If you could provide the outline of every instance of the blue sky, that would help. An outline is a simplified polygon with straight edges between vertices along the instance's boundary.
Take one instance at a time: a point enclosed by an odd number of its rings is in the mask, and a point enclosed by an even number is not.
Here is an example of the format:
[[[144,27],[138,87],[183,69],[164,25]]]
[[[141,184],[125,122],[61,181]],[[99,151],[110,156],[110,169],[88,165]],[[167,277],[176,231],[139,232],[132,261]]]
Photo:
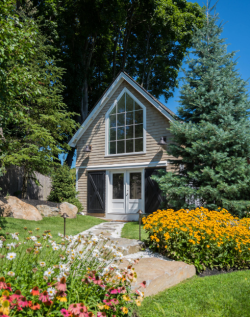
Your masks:
[[[250,29],[250,19],[249,15],[250,11],[250,0],[220,0],[217,5],[217,13],[219,13],[220,18],[224,23],[227,22],[224,26],[224,30],[221,36],[226,39],[226,43],[229,44],[228,51],[238,51],[235,58],[238,58],[238,69],[241,76],[244,80],[248,80],[250,77],[250,35],[249,37]],[[170,98],[166,103],[163,97],[159,100],[164,103],[169,108],[174,112],[177,113],[179,94],[179,89],[176,89],[174,93],[174,97]],[[207,0],[198,0],[194,1],[190,0],[197,3],[201,6],[205,5]],[[72,166],[73,168],[75,165],[75,158],[74,158]],[[179,78],[183,76],[182,72],[179,73]],[[185,60],[182,66],[185,67]],[[212,4],[216,2],[213,0]],[[250,87],[249,90],[250,93]]]
[[[224,26],[224,30],[221,36],[226,39],[226,43],[229,44],[228,51],[238,51],[235,58],[238,58],[238,69],[241,76],[244,80],[248,80],[250,77],[250,43],[249,39],[250,27],[250,19],[249,15],[250,11],[250,0],[220,0],[217,5],[217,12],[220,18],[224,23],[227,22]],[[174,112],[177,113],[179,94],[179,89],[176,89],[174,93],[174,97],[170,98],[166,103],[163,97],[159,100],[164,103],[169,108]],[[190,0],[197,3],[201,6],[205,5],[207,0],[198,0],[194,1]],[[183,72],[179,72],[179,77],[183,76]],[[215,1],[212,1],[211,4],[215,4]],[[185,62],[183,66],[185,68]]]

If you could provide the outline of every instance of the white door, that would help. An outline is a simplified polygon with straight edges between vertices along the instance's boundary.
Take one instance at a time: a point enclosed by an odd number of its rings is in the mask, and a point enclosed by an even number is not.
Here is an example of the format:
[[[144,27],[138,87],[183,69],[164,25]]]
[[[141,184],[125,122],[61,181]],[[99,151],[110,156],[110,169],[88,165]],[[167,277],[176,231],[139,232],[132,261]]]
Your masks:
[[[144,186],[143,175],[143,170],[122,170],[118,171],[112,171],[111,174],[110,190],[109,195],[111,199],[111,204],[110,204],[108,212],[115,213],[137,213],[139,209],[143,209]]]

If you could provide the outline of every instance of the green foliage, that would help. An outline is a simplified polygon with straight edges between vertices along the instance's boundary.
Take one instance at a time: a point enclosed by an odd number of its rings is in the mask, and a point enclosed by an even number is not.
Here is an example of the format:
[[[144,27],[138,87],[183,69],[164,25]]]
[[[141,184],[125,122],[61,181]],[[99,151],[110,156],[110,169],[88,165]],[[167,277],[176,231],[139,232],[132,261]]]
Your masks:
[[[177,159],[170,162],[175,169],[177,173],[168,173],[159,177],[153,177],[159,184],[161,189],[167,196],[170,206],[177,208],[194,208],[195,200],[199,200],[200,205],[213,209],[220,207],[225,207],[231,212],[241,216],[250,204],[249,200],[250,166],[247,161],[250,155],[250,129],[249,112],[250,104],[247,92],[247,82],[241,79],[236,69],[237,63],[233,60],[235,53],[227,53],[227,46],[220,37],[223,29],[221,25],[216,25],[218,17],[209,15],[208,21],[201,30],[197,29],[193,38],[193,54],[187,61],[189,68],[185,73],[184,83],[181,92],[179,112],[179,117],[176,121],[171,123],[170,131],[173,137],[167,151],[169,155],[173,155]]]
[[[3,136],[0,140],[0,152],[4,155],[1,162],[3,166],[17,165],[23,167],[24,171],[22,197],[26,194],[28,179],[36,180],[35,171],[48,175],[53,167],[59,164],[57,155],[70,148],[67,144],[68,136],[72,134],[77,126],[72,118],[74,114],[66,110],[66,106],[63,102],[61,94],[64,88],[61,82],[64,70],[57,66],[57,61],[53,55],[53,48],[41,33],[38,23],[31,17],[34,13],[31,7],[25,6],[26,11],[17,11],[13,0],[3,0],[0,9],[0,39],[1,43],[0,60],[1,83],[0,88],[0,128],[2,128]]]
[[[69,167],[65,164],[64,165],[57,168],[55,170],[52,175],[52,187],[51,192],[47,199],[50,201],[55,202],[61,203],[65,201],[74,205],[77,206],[79,212],[83,210],[83,209],[82,205],[77,197],[78,192],[76,190],[75,185],[76,177],[75,179],[75,174],[72,173]]]
[[[164,291],[154,296],[147,297],[138,310],[138,315],[141,317],[222,317],[234,317],[239,316],[250,317],[250,304],[249,300],[250,292],[250,270],[247,271],[235,272],[228,274],[222,274],[214,276],[200,277],[194,277]]]
[[[67,0],[62,1],[56,0],[32,0],[39,10],[37,16],[43,17],[43,31],[53,40],[54,48],[62,62],[61,66],[67,70],[63,77],[63,82],[66,87],[64,94],[64,99],[70,110],[81,114],[81,120],[84,120],[86,116],[105,89],[120,71],[126,71],[155,96],[164,95],[167,100],[170,96],[177,83],[176,79],[185,51],[189,47],[194,25],[201,27],[204,19],[203,11],[199,5],[183,0],[147,0],[141,1],[119,0],[77,1]]]

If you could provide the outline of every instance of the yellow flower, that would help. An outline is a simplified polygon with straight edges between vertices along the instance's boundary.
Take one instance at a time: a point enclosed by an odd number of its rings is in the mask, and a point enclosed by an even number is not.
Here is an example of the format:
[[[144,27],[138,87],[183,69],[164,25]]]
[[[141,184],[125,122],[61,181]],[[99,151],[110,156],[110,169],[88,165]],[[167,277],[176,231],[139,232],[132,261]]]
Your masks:
[[[135,300],[135,302],[137,306],[141,306],[141,301],[139,300]]]
[[[123,306],[122,311],[124,314],[128,314],[128,310],[125,306],[124,308]]]
[[[67,298],[65,297],[59,297],[58,295],[57,299],[61,302],[67,302]]]
[[[126,301],[130,301],[131,300],[129,296],[125,295],[123,295],[123,299]]]

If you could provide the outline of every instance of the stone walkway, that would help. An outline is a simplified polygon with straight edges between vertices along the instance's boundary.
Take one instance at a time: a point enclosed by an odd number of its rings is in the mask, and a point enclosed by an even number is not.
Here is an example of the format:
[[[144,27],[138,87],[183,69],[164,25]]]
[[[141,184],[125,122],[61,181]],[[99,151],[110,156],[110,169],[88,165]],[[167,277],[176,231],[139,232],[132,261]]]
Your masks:
[[[126,224],[122,222],[104,222],[80,233],[82,234],[91,233],[97,236],[102,233],[103,236],[110,238],[111,241],[117,242],[117,245],[121,248],[124,255],[124,259],[121,267],[129,266],[129,259],[135,259],[139,258],[140,260],[135,268],[137,275],[137,281],[131,286],[136,289],[142,281],[146,281],[147,286],[144,291],[146,297],[147,296],[154,295],[163,290],[177,284],[182,281],[195,275],[196,274],[195,267],[182,262],[172,260],[157,253],[152,252],[148,249],[144,250],[144,244],[140,240],[121,238],[122,227]]]

